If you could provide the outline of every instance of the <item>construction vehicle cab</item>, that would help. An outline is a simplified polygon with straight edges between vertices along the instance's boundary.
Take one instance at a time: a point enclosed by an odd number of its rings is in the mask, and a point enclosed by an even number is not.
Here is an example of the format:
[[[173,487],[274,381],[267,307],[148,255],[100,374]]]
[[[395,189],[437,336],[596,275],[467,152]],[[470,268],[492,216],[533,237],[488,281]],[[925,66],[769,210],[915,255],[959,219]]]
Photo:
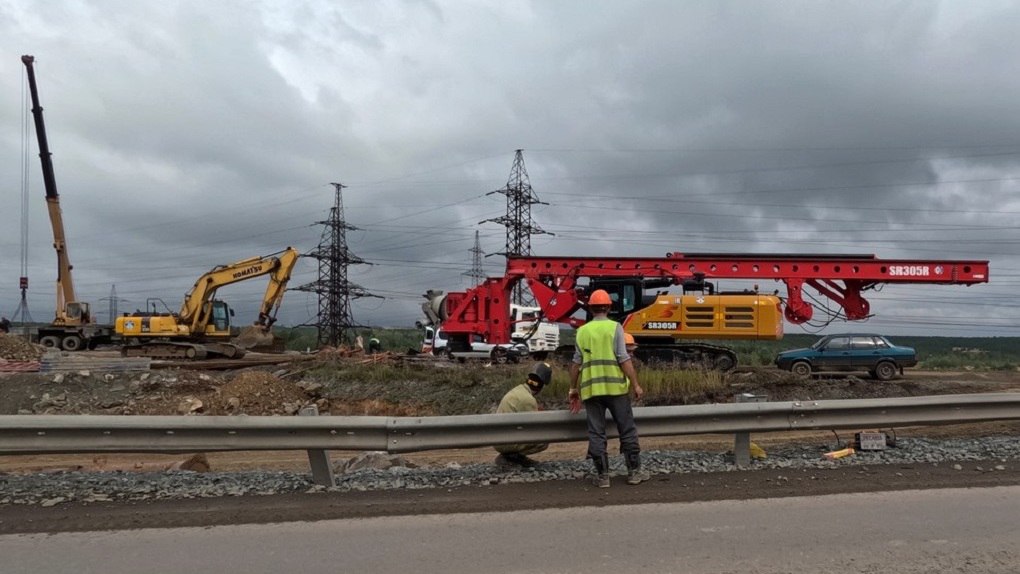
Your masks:
[[[628,278],[593,278],[585,291],[586,295],[597,289],[606,290],[612,301],[609,317],[623,324],[625,333],[632,335],[638,345],[635,355],[644,362],[672,362],[726,371],[736,366],[738,358],[731,348],[706,342],[712,340],[778,340],[783,338],[783,318],[780,298],[776,295],[762,295],[755,290],[736,292],[717,292],[713,284],[700,278],[682,282],[680,294],[669,291],[671,281],[632,277]]]

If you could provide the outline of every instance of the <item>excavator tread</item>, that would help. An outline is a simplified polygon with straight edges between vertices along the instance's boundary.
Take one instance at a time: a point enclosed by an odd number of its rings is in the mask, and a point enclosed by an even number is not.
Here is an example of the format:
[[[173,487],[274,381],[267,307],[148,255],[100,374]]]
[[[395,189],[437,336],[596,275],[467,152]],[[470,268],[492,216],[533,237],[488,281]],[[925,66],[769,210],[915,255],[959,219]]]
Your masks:
[[[181,342],[146,342],[148,343],[126,345],[121,348],[121,355],[127,357],[145,357],[157,359],[204,359],[209,355],[204,345]]]
[[[737,358],[735,352],[728,347],[704,343],[678,343],[674,344],[639,345],[635,353],[638,359],[650,363],[672,363],[690,367],[695,367],[726,372],[737,366]]]

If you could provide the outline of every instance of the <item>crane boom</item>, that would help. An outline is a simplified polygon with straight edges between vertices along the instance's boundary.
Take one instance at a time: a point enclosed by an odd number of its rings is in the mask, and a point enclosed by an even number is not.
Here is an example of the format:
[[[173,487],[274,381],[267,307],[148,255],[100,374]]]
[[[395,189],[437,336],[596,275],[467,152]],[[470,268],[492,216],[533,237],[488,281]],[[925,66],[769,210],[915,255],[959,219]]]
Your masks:
[[[43,115],[43,109],[40,104],[34,69],[34,57],[30,55],[22,55],[22,61],[26,68],[32,103],[32,112],[35,124],[43,175],[48,212],[53,234],[53,244],[56,251],[58,264],[56,284],[56,301],[55,324],[73,324],[90,322],[87,306],[77,301],[72,273],[73,267],[70,262],[51,154],[48,143]]]

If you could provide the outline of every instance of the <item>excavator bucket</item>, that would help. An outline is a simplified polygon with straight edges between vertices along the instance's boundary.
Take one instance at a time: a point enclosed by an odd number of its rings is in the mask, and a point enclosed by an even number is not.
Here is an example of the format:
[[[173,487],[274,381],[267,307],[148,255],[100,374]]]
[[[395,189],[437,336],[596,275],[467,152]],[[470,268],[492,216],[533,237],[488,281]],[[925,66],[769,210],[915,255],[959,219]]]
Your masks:
[[[230,341],[235,345],[248,350],[257,350],[264,349],[269,351],[274,350],[279,346],[278,342],[282,342],[281,338],[274,336],[269,327],[264,327],[257,325],[251,325],[242,328],[238,336]]]

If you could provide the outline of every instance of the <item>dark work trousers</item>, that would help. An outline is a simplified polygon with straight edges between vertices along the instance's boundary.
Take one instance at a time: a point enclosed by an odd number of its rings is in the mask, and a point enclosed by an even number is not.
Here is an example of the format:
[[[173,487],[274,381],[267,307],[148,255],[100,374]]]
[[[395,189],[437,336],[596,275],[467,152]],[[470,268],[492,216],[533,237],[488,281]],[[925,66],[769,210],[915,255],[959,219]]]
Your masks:
[[[584,401],[587,418],[587,426],[589,442],[588,455],[594,460],[598,460],[607,454],[606,420],[606,410],[612,415],[619,433],[620,445],[620,451],[627,456],[628,461],[636,458],[640,452],[638,432],[635,424],[631,402],[629,394],[611,396],[594,396]]]

